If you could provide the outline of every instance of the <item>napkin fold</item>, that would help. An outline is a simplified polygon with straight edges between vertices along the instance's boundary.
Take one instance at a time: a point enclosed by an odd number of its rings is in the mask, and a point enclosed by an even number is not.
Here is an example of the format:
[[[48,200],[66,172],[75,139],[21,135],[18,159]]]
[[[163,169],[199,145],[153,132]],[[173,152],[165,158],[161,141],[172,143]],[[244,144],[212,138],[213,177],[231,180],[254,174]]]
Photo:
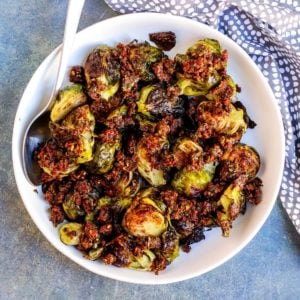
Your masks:
[[[208,24],[232,39],[245,50],[258,66],[268,81],[273,91],[281,111],[284,127],[286,142],[286,155],[284,171],[279,196],[282,203],[296,229],[300,235],[300,89],[300,6],[298,0],[245,0],[241,1],[219,0],[172,0],[168,1],[162,0],[104,0],[113,9],[121,13],[126,13],[151,11],[183,16]]]

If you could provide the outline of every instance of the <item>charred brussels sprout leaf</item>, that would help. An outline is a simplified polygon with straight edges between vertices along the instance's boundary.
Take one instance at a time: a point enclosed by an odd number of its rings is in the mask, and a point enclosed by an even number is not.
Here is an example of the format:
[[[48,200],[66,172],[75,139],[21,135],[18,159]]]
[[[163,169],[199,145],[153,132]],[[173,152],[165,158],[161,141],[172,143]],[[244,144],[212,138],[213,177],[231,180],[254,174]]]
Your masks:
[[[195,142],[188,138],[184,138],[180,140],[177,140],[177,142],[175,145],[174,149],[174,153],[180,152],[184,154],[184,155],[188,155],[195,152],[201,152],[203,151],[201,146]]]
[[[163,117],[169,115],[175,115],[182,114],[184,110],[183,107],[183,102],[181,98],[179,98],[179,89],[174,88],[167,90],[164,86],[157,84],[153,85],[150,85],[143,88],[140,93],[140,97],[137,103],[138,108],[138,112],[143,114],[148,117]]]
[[[175,145],[173,150],[172,157],[174,160],[173,166],[179,169],[183,168],[185,166],[190,162],[192,156],[201,155],[203,151],[201,146],[197,143],[193,141],[189,138],[181,138],[183,139],[178,139]]]
[[[228,237],[230,229],[232,226],[232,222],[236,219],[240,212],[244,204],[244,198],[241,187],[237,182],[236,182],[229,185],[222,195],[217,203],[218,208],[217,215],[217,221],[221,227],[223,232],[223,236]]]
[[[85,103],[86,103],[87,99],[86,95],[84,94],[82,85],[78,84],[74,84],[76,85],[69,86],[60,91],[59,92],[53,107],[51,111],[50,118],[52,122],[57,122],[63,119],[69,113],[74,109],[79,106]]]
[[[91,98],[95,100],[101,98],[105,100],[108,100],[118,91],[120,83],[120,64],[117,55],[116,49],[103,45],[93,50],[89,55],[85,63],[85,68],[84,66],[88,93]]]
[[[78,245],[79,243],[79,239],[82,232],[83,226],[83,225],[79,223],[71,222],[72,223],[67,223],[63,225],[59,228],[59,235],[62,242],[67,245]]]
[[[133,201],[131,205],[127,210],[123,218],[122,224],[126,231],[132,235],[138,237],[155,236],[159,236],[167,229],[168,223],[165,217],[163,212],[159,206],[154,200],[149,197],[138,197]]]
[[[98,248],[89,250],[87,257],[90,260],[97,260],[102,255],[104,248],[102,247]]]
[[[196,196],[205,189],[207,185],[213,178],[215,170],[215,166],[214,163],[209,163],[204,166],[202,170],[196,171],[190,171],[186,168],[183,169],[176,173],[174,178],[172,182],[172,185],[175,189],[177,191],[191,197]]]

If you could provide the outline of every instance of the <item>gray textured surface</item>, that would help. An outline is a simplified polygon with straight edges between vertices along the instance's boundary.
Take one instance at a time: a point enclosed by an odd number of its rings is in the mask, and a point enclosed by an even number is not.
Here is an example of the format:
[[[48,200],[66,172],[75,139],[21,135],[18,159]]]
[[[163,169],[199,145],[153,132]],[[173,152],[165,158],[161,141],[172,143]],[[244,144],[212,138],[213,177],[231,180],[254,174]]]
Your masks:
[[[81,298],[94,299],[173,299],[219,299],[300,299],[300,237],[292,226],[279,202],[275,206],[269,218],[259,233],[242,252],[220,267],[198,278],[174,284],[158,286],[149,286],[135,285],[119,282],[95,275],[81,268],[54,249],[39,231],[31,220],[18,194],[13,175],[11,157],[11,138],[14,116],[20,98],[34,71],[42,61],[62,40],[66,1],[56,0],[45,0],[37,1],[15,0],[8,1],[0,0],[0,7],[0,104],[0,184],[1,188],[0,199],[0,299],[77,299]],[[99,0],[87,0],[80,25],[83,28],[100,20],[117,15]]]

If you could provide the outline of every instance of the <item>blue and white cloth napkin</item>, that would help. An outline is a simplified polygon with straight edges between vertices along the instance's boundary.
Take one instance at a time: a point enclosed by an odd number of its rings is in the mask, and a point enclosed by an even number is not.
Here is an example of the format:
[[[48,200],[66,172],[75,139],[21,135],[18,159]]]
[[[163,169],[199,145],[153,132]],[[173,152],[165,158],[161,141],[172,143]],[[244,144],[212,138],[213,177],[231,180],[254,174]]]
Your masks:
[[[244,49],[259,67],[268,80],[280,107],[283,120],[286,140],[286,156],[284,172],[279,196],[281,201],[296,229],[300,234],[300,4],[299,0],[244,0],[240,1],[224,0],[172,0],[168,1],[162,0],[105,0],[112,9],[121,13],[126,13],[148,11],[165,13],[183,16],[208,24],[228,36]]]

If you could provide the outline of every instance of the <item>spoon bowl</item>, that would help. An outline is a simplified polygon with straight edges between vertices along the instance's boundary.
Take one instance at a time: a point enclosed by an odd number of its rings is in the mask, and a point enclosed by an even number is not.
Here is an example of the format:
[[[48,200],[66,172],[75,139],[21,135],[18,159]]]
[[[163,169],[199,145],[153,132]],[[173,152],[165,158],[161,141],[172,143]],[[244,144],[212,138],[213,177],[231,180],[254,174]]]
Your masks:
[[[45,143],[50,137],[49,123],[50,115],[50,111],[46,111],[38,116],[29,126],[27,131],[25,134],[26,138],[24,139],[23,154],[23,159],[25,175],[28,181],[29,181],[34,185],[41,185],[41,179],[42,171],[35,158],[34,152],[40,145]]]

